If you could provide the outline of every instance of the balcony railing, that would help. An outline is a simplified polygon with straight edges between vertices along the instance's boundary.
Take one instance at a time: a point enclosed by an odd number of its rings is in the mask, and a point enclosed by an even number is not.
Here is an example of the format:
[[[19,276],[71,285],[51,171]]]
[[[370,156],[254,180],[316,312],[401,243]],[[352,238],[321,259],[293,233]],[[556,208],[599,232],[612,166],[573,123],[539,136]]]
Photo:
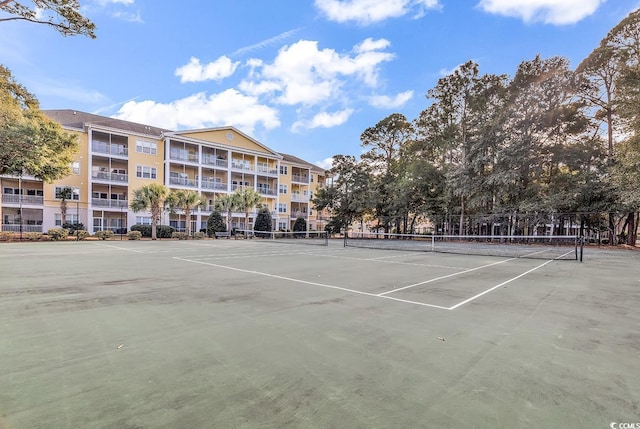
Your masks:
[[[43,196],[21,195],[23,196],[12,194],[2,194],[2,202],[10,204],[20,204],[21,201],[23,204],[38,205],[43,205]]]
[[[309,200],[309,196],[306,196],[298,194],[291,194],[291,199],[292,201],[301,202],[308,202]]]
[[[198,161],[198,155],[195,154],[185,155],[170,154],[170,160],[184,161],[189,162],[197,163]]]
[[[34,225],[22,224],[24,225],[16,224],[2,224],[2,231],[16,232],[20,232],[22,227],[22,232],[38,232],[43,233],[42,225]]]
[[[169,184],[172,185],[176,185],[180,186],[197,188],[198,186],[198,182],[192,179],[184,178],[170,177],[169,180]]]
[[[96,153],[107,154],[126,157],[128,154],[128,147],[122,145],[118,145],[99,142],[94,141],[92,144],[92,152]]]
[[[101,172],[97,172],[92,174],[93,179],[103,181],[123,183],[128,183],[128,174],[114,173]]]
[[[98,207],[121,208],[128,208],[128,200],[118,200],[98,198],[92,198],[91,202],[93,206]]]
[[[253,165],[250,164],[240,163],[232,161],[232,163],[231,165],[233,169],[236,169],[246,171],[254,171],[254,169]]]
[[[256,171],[260,174],[274,175],[274,176],[278,175],[278,171],[277,169],[263,166],[257,166]]]
[[[204,155],[203,158],[203,164],[210,165],[214,165],[220,167],[225,167],[225,169],[228,165],[228,160],[226,159],[220,159],[215,157]]]
[[[274,189],[264,188],[258,187],[257,190],[261,195],[275,196],[277,195],[277,191]]]
[[[201,183],[201,187],[204,189],[222,190],[226,191],[227,189],[227,185],[226,183],[207,181],[203,180]]]
[[[307,184],[310,183],[308,175],[304,175],[292,174],[292,181],[295,182],[299,183],[303,183]]]

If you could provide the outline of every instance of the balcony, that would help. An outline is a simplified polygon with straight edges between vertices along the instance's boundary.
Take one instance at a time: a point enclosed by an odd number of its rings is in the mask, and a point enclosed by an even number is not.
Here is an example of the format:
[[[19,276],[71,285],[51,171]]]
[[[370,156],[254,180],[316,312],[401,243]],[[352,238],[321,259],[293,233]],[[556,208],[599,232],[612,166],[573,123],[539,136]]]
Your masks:
[[[121,145],[111,144],[103,142],[94,141],[92,144],[92,152],[94,153],[112,155],[123,157],[128,157],[128,147]]]
[[[309,184],[310,182],[309,176],[307,175],[292,174],[292,182],[302,183],[305,184]]]
[[[128,200],[103,199],[105,198],[92,198],[91,202],[92,206],[96,207],[117,208],[128,208]]]
[[[128,174],[117,173],[99,172],[94,172],[92,175],[93,180],[102,181],[120,183],[128,183]]]
[[[261,187],[258,187],[256,191],[262,195],[273,196],[277,196],[277,190],[268,188]]]
[[[29,225],[25,224],[21,225],[17,224],[2,224],[2,231],[17,232],[21,231],[25,233],[30,232],[36,232],[43,233],[42,225]]]
[[[228,164],[228,160],[226,159],[218,158],[211,156],[204,155],[203,158],[203,164],[216,166],[217,167],[227,168]]]
[[[35,205],[43,205],[43,196],[21,195],[23,196],[12,194],[2,194],[2,200],[3,204],[14,204]]]
[[[302,195],[293,193],[292,195],[291,193],[291,201],[299,202],[303,202],[305,203],[309,202],[309,196]]]
[[[201,188],[203,189],[212,190],[217,190],[226,191],[227,189],[227,183],[216,182],[212,181],[202,180],[201,184]]]
[[[171,153],[170,156],[170,160],[175,161],[181,161],[185,162],[198,163],[198,155],[196,154],[181,154]]]
[[[252,164],[240,162],[233,160],[231,166],[233,169],[245,171],[254,171],[254,168]]]
[[[169,180],[169,184],[171,185],[175,185],[184,187],[197,188],[198,184],[196,180],[191,179],[187,178],[174,177],[170,177]]]
[[[278,170],[275,168],[271,168],[267,166],[257,166],[256,171],[258,174],[262,174],[276,176],[278,175]]]

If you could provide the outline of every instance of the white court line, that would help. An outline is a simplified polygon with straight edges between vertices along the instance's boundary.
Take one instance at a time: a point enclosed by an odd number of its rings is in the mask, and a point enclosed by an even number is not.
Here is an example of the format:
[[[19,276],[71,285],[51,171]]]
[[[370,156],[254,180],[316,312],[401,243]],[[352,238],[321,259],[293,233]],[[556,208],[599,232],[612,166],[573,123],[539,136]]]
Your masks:
[[[455,305],[449,308],[449,310],[454,310],[492,291],[498,288],[518,279],[554,261],[555,260],[549,260],[519,275],[515,277],[505,281],[482,292]]]
[[[130,249],[113,245],[99,243],[96,245],[100,246],[114,248],[120,250],[128,251],[138,253],[146,253],[146,252],[139,250],[134,249]]]
[[[443,276],[424,281],[406,286],[382,293],[376,296],[383,296],[403,290],[411,288],[430,283],[436,281],[456,276],[488,267],[504,263],[518,258],[511,258],[505,260],[496,262],[489,264],[469,269]]]
[[[256,271],[243,269],[205,262],[186,259],[178,257],[174,257],[173,259],[182,261],[210,266],[240,272],[262,276],[299,283],[326,288],[333,289],[376,298],[390,299],[391,300],[423,306],[448,310],[449,308],[441,306],[413,301],[405,300],[389,297],[376,295],[376,294],[364,292],[342,287],[307,281]]]

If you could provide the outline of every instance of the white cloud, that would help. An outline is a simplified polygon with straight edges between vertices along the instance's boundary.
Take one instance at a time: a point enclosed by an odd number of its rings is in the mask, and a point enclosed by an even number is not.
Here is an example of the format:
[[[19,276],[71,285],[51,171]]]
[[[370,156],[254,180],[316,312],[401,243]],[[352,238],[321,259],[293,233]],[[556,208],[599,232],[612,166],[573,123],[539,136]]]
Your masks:
[[[382,21],[391,18],[398,18],[412,13],[415,19],[423,16],[427,9],[435,9],[440,7],[439,0],[315,0],[315,4],[326,16],[330,20],[342,23],[352,21],[365,25]]]
[[[275,36],[256,43],[252,45],[240,48],[233,52],[230,56],[239,56],[249,52],[255,51],[263,48],[272,46],[280,43],[294,35],[300,30],[298,29],[293,29]]]
[[[378,108],[391,109],[401,107],[408,101],[413,98],[413,94],[414,94],[412,90],[409,90],[398,94],[392,97],[385,95],[377,95],[369,97],[369,104],[374,107]]]
[[[317,114],[310,120],[303,120],[295,122],[292,127],[292,132],[297,132],[304,128],[305,129],[312,129],[321,127],[324,128],[330,128],[341,125],[347,121],[353,112],[353,109],[347,109],[331,113],[323,112]]]
[[[393,59],[395,55],[381,50],[389,46],[389,42],[384,39],[367,39],[360,44],[355,46],[352,53],[341,54],[332,49],[318,49],[318,42],[314,41],[302,40],[280,50],[273,63],[265,64],[253,61],[250,76],[253,80],[246,80],[241,83],[240,88],[250,94],[255,95],[273,94],[275,102],[286,105],[301,104],[307,106],[313,106],[338,97],[343,86],[356,80],[374,88],[378,83],[379,65]]]
[[[135,0],[95,0],[94,2],[99,5],[102,6],[106,6],[110,4],[117,4],[130,5],[134,4]]]
[[[203,93],[199,93],[168,103],[160,103],[149,100],[140,102],[130,101],[124,104],[116,114],[117,118],[176,130],[188,128],[193,129],[227,125],[232,125],[251,135],[258,124],[262,125],[266,129],[272,129],[280,126],[278,111],[270,107],[259,103],[257,98],[244,95],[233,89],[229,89],[223,92],[207,96]]]
[[[512,17],[520,18],[526,22],[543,22],[549,24],[560,25],[573,24],[592,14],[596,11],[600,4],[604,3],[607,0],[480,0],[478,6],[485,11],[490,13]]]
[[[316,165],[326,170],[331,168],[333,164],[333,157],[325,158],[325,159],[321,161],[316,161],[315,164]]]
[[[209,80],[219,81],[234,74],[240,62],[232,62],[227,56],[222,56],[214,61],[204,65],[201,64],[199,59],[191,56],[189,63],[180,67],[175,71],[175,75],[181,77],[181,83],[190,82],[199,82]]]
[[[144,22],[141,16],[140,10],[139,10],[134,13],[125,12],[119,11],[112,13],[112,17],[126,21],[131,22],[144,23]]]

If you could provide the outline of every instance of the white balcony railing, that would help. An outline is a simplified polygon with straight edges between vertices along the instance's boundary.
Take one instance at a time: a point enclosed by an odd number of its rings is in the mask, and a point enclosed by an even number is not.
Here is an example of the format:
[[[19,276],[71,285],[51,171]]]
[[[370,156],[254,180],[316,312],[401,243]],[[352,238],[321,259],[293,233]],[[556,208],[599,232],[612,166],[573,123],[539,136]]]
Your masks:
[[[21,195],[23,196],[12,194],[2,194],[2,202],[9,204],[21,204],[19,203],[30,205],[43,205],[43,196]]]
[[[205,189],[220,190],[226,191],[227,189],[227,185],[228,184],[219,182],[207,181],[203,180],[201,183],[201,188]]]
[[[309,196],[306,196],[298,194],[291,194],[291,199],[292,201],[301,202],[308,202],[309,200]]]
[[[92,144],[92,152],[96,153],[114,155],[118,156],[127,157],[128,155],[128,147],[121,145],[112,144],[101,142],[94,141]]]
[[[99,198],[92,198],[91,202],[93,206],[97,207],[120,208],[128,208],[128,200],[118,200]]]
[[[187,178],[170,177],[169,179],[169,183],[170,185],[174,185],[186,187],[190,187],[197,188],[199,183],[195,180]]]
[[[99,172],[94,172],[91,177],[95,180],[111,182],[124,183],[128,183],[128,174],[115,173]]]
[[[20,232],[22,229],[22,232],[38,232],[43,233],[42,225],[34,225],[22,224],[24,225],[16,224],[2,224],[2,231],[16,232]]]
[[[292,181],[294,182],[307,184],[310,183],[309,176],[307,175],[292,174]]]

